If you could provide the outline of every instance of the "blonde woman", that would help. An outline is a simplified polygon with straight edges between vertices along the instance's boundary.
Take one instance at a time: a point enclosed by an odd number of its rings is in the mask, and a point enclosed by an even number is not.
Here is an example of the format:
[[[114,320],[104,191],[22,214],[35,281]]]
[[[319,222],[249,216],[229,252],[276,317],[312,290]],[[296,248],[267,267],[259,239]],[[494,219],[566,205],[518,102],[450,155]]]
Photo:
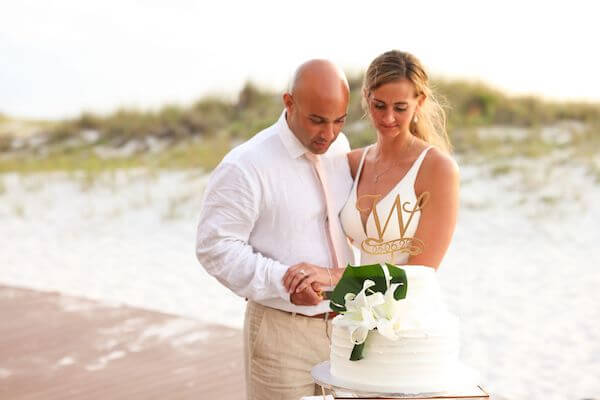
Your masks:
[[[459,171],[456,163],[449,154],[450,145],[445,126],[445,114],[431,90],[427,73],[418,59],[409,53],[393,50],[382,54],[373,60],[366,73],[362,87],[363,107],[378,134],[375,144],[351,151],[347,156],[354,183],[347,201],[340,214],[342,226],[346,234],[361,252],[361,264],[388,262],[398,265],[418,265],[438,269],[449,245],[455,228],[459,203]],[[292,290],[302,291],[310,285],[317,288],[337,283],[343,273],[343,268],[331,270],[331,276],[319,267],[305,269],[301,280],[290,278]]]

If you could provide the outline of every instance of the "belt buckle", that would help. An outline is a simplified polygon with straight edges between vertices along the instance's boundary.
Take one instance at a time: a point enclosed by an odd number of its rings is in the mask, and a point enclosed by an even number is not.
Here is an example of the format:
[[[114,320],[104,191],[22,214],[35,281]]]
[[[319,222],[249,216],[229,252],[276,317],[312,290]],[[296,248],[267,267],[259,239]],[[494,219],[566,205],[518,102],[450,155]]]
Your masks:
[[[325,320],[329,320],[334,318],[334,317],[338,315],[338,313],[334,311],[327,311],[329,312],[325,312],[323,317],[324,317]]]

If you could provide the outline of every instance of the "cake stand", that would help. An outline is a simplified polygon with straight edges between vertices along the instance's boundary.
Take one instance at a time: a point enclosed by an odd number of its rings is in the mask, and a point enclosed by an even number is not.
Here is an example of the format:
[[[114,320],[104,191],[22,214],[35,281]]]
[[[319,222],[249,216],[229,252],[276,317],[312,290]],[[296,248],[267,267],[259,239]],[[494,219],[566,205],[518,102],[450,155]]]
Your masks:
[[[350,399],[354,398],[369,399],[485,399],[489,399],[489,394],[479,386],[473,383],[475,374],[474,372],[464,365],[460,365],[460,374],[463,378],[451,387],[444,388],[444,391],[433,391],[431,387],[412,385],[414,386],[391,387],[384,387],[362,383],[350,382],[331,375],[330,370],[330,361],[325,361],[312,368],[311,373],[313,379],[321,388],[330,390],[336,399]]]

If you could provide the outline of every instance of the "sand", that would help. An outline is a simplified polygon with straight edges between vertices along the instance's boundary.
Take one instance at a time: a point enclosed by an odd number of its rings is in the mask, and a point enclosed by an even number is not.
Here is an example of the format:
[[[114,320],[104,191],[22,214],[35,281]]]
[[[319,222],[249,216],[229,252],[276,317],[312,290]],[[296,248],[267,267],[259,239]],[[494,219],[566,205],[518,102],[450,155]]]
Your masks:
[[[450,310],[461,318],[461,359],[481,373],[481,382],[488,391],[513,399],[542,398],[546,400],[600,398],[600,282],[599,222],[600,186],[576,163],[545,169],[542,161],[515,160],[508,172],[499,174],[490,166],[462,165],[461,211],[453,242],[440,269],[439,275]],[[228,291],[202,269],[194,255],[195,230],[206,176],[190,171],[166,172],[131,171],[95,176],[55,174],[20,175],[8,174],[0,177],[0,237],[4,238],[1,251],[0,284],[95,299],[113,306],[125,305],[190,318],[204,324],[225,326],[240,329],[243,321],[244,301]]]

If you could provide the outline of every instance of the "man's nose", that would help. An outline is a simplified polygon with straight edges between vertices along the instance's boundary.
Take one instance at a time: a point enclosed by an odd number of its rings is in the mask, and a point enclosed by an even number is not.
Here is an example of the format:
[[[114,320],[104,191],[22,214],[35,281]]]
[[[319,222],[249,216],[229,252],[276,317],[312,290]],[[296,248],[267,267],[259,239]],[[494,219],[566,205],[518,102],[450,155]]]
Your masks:
[[[324,128],[322,134],[323,138],[330,140],[335,136],[335,127],[333,123],[326,123],[325,125],[324,123]]]

